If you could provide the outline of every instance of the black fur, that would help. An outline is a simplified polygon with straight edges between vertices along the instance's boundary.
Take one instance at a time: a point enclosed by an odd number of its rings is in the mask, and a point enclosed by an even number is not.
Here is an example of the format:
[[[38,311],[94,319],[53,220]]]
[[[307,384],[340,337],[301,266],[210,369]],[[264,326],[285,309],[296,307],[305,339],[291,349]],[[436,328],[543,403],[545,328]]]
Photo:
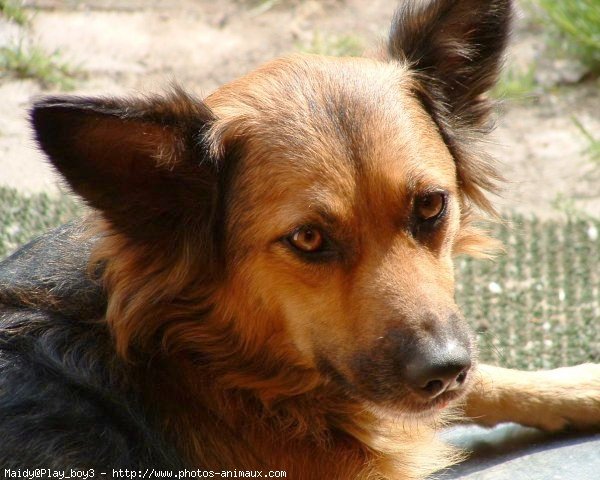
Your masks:
[[[31,114],[31,120],[40,146],[76,193],[80,195],[93,207],[101,211],[110,224],[134,239],[155,242],[164,230],[173,231],[183,226],[193,229],[195,219],[210,217],[215,207],[217,163],[209,154],[204,135],[214,118],[211,112],[201,100],[192,97],[177,88],[167,95],[136,99],[129,99],[66,97],[48,98],[36,102]]]
[[[491,105],[483,96],[497,81],[510,30],[512,0],[493,0],[489,1],[473,0],[407,0],[401,2],[393,22],[388,45],[390,57],[407,61],[421,74],[431,93],[453,119],[463,125],[479,126],[485,123]]]
[[[415,95],[437,124],[444,139],[456,162],[459,180],[465,189],[468,199],[492,213],[492,207],[484,192],[498,192],[502,177],[495,167],[493,159],[476,145],[493,126],[489,118],[494,103],[486,95],[498,80],[510,31],[512,16],[512,0],[406,0],[401,2],[393,21],[388,42],[388,55],[393,59],[408,63],[419,80]]]
[[[81,240],[81,224],[72,223],[35,240],[0,264],[0,468],[80,468],[90,469],[159,467],[173,469],[182,468],[182,464],[154,425],[151,413],[138,401],[137,384],[152,372],[139,371],[117,358],[106,324],[100,321],[105,305],[105,298],[100,286],[86,274],[87,259],[93,240]]]

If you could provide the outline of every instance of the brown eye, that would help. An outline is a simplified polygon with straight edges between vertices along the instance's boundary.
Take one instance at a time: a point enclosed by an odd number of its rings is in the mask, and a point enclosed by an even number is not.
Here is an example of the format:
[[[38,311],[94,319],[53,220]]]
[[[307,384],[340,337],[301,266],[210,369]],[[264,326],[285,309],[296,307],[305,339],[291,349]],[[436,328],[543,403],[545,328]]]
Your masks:
[[[310,253],[319,251],[322,247],[324,243],[324,238],[322,232],[315,228],[306,226],[307,227],[302,227],[296,230],[288,239],[291,245],[302,252]]]
[[[441,216],[444,213],[446,204],[446,192],[432,192],[417,198],[415,202],[415,213],[420,221],[434,220]]]

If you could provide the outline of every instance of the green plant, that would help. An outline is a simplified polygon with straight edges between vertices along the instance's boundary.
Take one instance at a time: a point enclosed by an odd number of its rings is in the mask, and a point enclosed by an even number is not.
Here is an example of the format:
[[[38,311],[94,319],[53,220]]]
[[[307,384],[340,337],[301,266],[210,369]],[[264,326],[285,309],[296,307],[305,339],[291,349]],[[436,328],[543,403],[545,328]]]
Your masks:
[[[50,87],[57,86],[63,89],[73,89],[76,70],[63,60],[58,50],[49,53],[39,46],[31,43],[22,38],[13,44],[5,47],[0,47],[0,72],[0,76],[10,75],[20,79],[31,78],[37,80],[44,87]]]
[[[599,166],[600,166],[600,138],[596,137],[587,129],[584,126],[577,118],[573,117],[573,121],[588,142],[588,146],[586,150],[586,153],[593,162]]]
[[[574,198],[562,192],[558,192],[554,197],[552,201],[552,208],[558,212],[562,213],[566,218],[573,219],[582,219],[587,218],[587,214],[580,208],[578,207]]]
[[[560,45],[565,52],[575,56],[588,66],[591,72],[595,74],[600,74],[600,0],[536,0],[544,12],[546,17],[551,23],[558,34]]]
[[[498,83],[492,91],[492,96],[496,98],[504,98],[516,100],[522,100],[530,96],[535,89],[537,85],[535,77],[536,69],[536,65],[533,64],[527,68],[512,66],[504,70]]]
[[[300,47],[300,50],[310,53],[323,55],[343,57],[344,56],[359,56],[363,53],[364,47],[361,38],[355,35],[344,35],[324,34],[320,32],[314,32],[310,42],[306,45]]]
[[[244,6],[250,10],[252,15],[260,15],[276,7],[281,6],[287,6],[301,0],[235,0],[240,4]]]
[[[255,15],[259,15],[268,11],[274,7],[279,3],[279,0],[246,0],[246,2],[252,11]]]
[[[22,5],[23,1],[13,0],[0,0],[0,16],[4,17],[10,21],[17,23],[18,25],[25,26],[29,23],[30,20]]]

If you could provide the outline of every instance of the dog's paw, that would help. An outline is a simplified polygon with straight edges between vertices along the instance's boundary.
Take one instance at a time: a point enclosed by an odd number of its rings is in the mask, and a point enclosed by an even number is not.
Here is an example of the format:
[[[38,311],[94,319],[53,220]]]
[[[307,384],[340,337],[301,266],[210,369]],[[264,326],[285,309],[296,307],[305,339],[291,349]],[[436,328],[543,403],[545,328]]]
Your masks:
[[[523,422],[542,429],[552,431],[567,429],[600,429],[600,364],[584,364],[576,366],[560,368],[543,372],[536,372],[534,377],[539,379],[538,384],[530,384],[529,395],[534,397],[529,399],[532,405],[529,419],[525,418]]]
[[[507,369],[486,365],[480,365],[465,405],[465,414],[469,419],[482,425],[491,426],[506,422],[513,422],[550,431],[556,431],[566,429],[600,429],[600,364],[583,364],[576,366],[533,372]]]

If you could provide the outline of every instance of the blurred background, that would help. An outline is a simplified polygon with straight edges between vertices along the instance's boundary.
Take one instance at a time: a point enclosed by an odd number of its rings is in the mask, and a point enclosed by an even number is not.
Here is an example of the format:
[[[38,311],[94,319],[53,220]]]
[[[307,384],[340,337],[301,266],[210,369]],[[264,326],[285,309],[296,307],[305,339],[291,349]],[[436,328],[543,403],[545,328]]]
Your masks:
[[[496,129],[487,147],[502,163],[508,183],[503,196],[497,200],[506,221],[491,227],[506,244],[506,253],[489,262],[458,258],[458,302],[478,333],[484,360],[520,367],[545,367],[600,359],[600,0],[517,0],[518,14],[502,80],[492,94],[499,102]],[[0,0],[0,259],[32,237],[81,213],[82,207],[57,180],[34,145],[27,122],[27,111],[33,97],[60,92],[113,95],[158,92],[174,80],[201,97],[221,85],[275,56],[296,51],[351,57],[377,49],[384,41],[397,0]]]

